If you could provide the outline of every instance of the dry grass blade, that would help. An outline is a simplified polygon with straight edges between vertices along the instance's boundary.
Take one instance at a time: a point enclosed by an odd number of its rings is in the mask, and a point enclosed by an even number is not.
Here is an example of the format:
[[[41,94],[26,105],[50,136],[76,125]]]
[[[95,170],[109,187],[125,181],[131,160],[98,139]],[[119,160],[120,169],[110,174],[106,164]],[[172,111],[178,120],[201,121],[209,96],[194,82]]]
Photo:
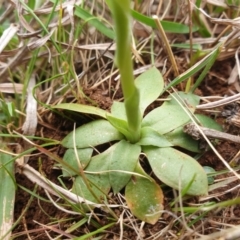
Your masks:
[[[236,63],[235,66],[234,66],[228,79],[228,84],[231,85],[229,84],[234,84],[237,80],[239,75],[238,70],[238,66]]]
[[[228,7],[226,3],[224,3],[224,1],[219,0],[221,1],[217,0],[207,0],[206,2],[212,5],[219,6],[220,7],[227,8]]]
[[[21,60],[26,56],[29,51],[30,50],[26,47],[28,46],[23,46],[25,47],[20,48],[16,55],[11,59],[9,61],[7,65],[5,66],[4,67],[0,73],[0,78],[3,79],[8,73],[10,68],[11,69],[12,69],[21,63]]]
[[[36,183],[41,187],[50,193],[54,195],[72,202],[77,204],[81,203],[85,203],[89,205],[91,205],[98,208],[104,208],[105,207],[116,208],[120,206],[111,204],[109,205],[101,204],[97,204],[89,201],[59,186],[49,180],[45,178],[37,171],[33,168],[27,164],[23,164],[25,165],[19,165],[18,167],[21,173],[25,175],[28,179],[35,183]]]
[[[197,6],[192,3],[195,8],[197,9],[208,18],[211,19],[209,20],[215,23],[219,23],[232,26],[232,27],[236,27],[239,28],[240,26],[240,18],[230,19],[225,19],[213,18],[205,12],[202,8],[198,8]]]
[[[0,92],[5,93],[14,93],[12,94],[16,93],[21,94],[23,91],[23,84],[13,83],[0,83]]]
[[[109,51],[115,51],[116,49],[116,44],[108,43],[101,43],[97,44],[89,44],[77,46],[74,47],[78,49],[93,50],[105,50],[107,49]]]
[[[199,105],[195,108],[201,110],[214,108],[228,104],[234,102],[238,101],[240,98],[240,93],[234,95],[233,96],[227,97],[217,101],[209,103]]]
[[[39,48],[45,44],[51,37],[54,32],[55,29],[52,29],[50,32],[50,33],[39,39],[32,39],[28,45],[27,45],[30,51],[31,50],[35,50],[33,49]]]
[[[221,19],[211,18],[211,21],[214,23],[219,23],[231,26],[232,27],[236,27],[238,30],[240,27],[240,18],[238,17],[239,18],[231,19]]]
[[[64,10],[70,5],[74,6],[75,5],[81,5],[83,1],[81,0],[69,0],[71,1],[64,2],[60,4],[57,4],[56,8],[55,6],[55,11],[59,11],[60,9],[64,9]],[[35,10],[34,12],[39,15],[40,14],[48,14],[52,12],[52,6],[45,6],[45,5]]]
[[[222,18],[222,16],[219,18],[214,18],[209,15],[203,8],[199,8],[195,5],[192,3],[195,9],[196,9],[202,14],[210,20],[211,22],[216,24],[216,29],[218,25],[227,25],[227,27],[223,30],[221,30],[220,34],[215,39],[212,43],[212,47],[213,46],[218,42],[224,43],[223,44],[222,50],[217,59],[220,61],[222,61],[231,57],[235,54],[239,53],[239,48],[238,50],[239,42],[238,40],[239,38],[240,18],[239,17],[232,19],[228,19]],[[224,17],[228,17],[225,15],[224,13]]]
[[[5,11],[3,11],[5,12],[1,14],[0,19],[0,24],[2,24],[10,15],[11,17],[12,12],[13,14],[14,8],[14,6],[11,2],[7,7]]]
[[[240,238],[240,228],[235,226],[232,226],[225,230],[225,229],[220,231],[220,232],[213,233],[208,235],[209,236],[203,236],[197,239],[200,240],[236,240]]]
[[[1,53],[6,46],[7,46],[11,39],[12,39],[19,29],[19,25],[13,24],[12,24],[5,30],[4,31],[0,39],[0,55]]]
[[[33,90],[35,86],[36,82],[34,74],[30,79],[28,86],[27,103],[26,114],[26,118],[24,123],[22,127],[23,133],[23,134],[27,135],[32,136],[35,134],[37,126],[38,121],[37,116],[37,103],[33,95]],[[28,143],[30,142],[25,142],[24,145],[24,150],[26,150],[32,146]],[[29,157],[25,157],[24,162],[27,163]]]
[[[179,76],[179,73],[177,65],[172,51],[166,35],[160,21],[159,20],[157,16],[153,16],[153,18],[155,21],[158,28],[160,34],[165,45],[166,50],[169,57],[174,70],[174,73],[175,77]]]

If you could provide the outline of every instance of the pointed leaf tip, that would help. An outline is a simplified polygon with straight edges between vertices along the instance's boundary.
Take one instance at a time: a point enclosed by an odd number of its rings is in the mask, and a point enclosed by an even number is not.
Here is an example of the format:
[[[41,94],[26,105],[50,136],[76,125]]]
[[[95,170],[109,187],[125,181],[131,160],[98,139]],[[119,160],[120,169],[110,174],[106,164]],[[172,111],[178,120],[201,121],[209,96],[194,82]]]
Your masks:
[[[156,67],[152,67],[146,71],[136,78],[135,83],[138,89],[139,89],[140,97],[140,107],[142,116],[144,112],[147,107],[158,98],[162,91],[164,86],[164,82],[163,78],[161,74]]]

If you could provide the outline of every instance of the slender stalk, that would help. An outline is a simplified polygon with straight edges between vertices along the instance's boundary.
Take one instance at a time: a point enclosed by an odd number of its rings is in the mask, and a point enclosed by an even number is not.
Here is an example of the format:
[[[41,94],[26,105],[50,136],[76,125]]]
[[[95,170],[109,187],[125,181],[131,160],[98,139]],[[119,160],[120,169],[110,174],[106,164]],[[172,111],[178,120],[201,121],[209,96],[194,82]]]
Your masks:
[[[114,21],[115,21],[116,41],[117,50],[116,55],[116,63],[119,69],[121,77],[121,84],[125,101],[124,100],[127,117],[128,126],[131,137],[130,142],[134,143],[138,141],[140,137],[140,130],[141,116],[139,106],[139,92],[134,83],[133,66],[131,56],[131,41],[130,18],[130,0],[113,0],[111,3],[111,8],[113,15]]]

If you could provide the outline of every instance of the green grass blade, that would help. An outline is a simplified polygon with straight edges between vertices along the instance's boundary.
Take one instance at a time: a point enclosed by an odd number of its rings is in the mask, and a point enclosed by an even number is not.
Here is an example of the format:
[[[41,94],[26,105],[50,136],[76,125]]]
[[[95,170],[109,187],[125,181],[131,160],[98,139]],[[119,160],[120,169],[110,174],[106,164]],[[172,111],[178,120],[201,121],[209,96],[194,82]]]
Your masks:
[[[197,87],[201,84],[202,81],[205,77],[215,62],[220,52],[220,48],[221,47],[217,48],[209,58],[208,60],[208,64],[206,65],[204,69],[201,73],[200,75],[191,89],[192,94],[193,93]]]
[[[205,17],[200,11],[198,8],[201,8],[201,4],[202,0],[197,0],[196,3],[197,8],[195,8],[192,12],[192,18],[193,24],[199,28],[198,31],[201,36],[207,38],[207,37],[211,37],[211,31],[206,21],[205,22]]]
[[[92,15],[88,12],[82,8],[78,6],[75,6],[75,10],[74,14],[78,17],[86,21],[93,26],[100,32],[111,39],[113,39],[115,38],[115,34],[113,30],[105,26],[97,17]]]
[[[162,20],[161,22],[162,26],[166,33],[167,32],[174,33],[178,33],[182,34],[189,33],[189,27],[185,25],[179,23],[166,21]],[[138,21],[147,25],[154,28],[157,28],[156,24],[153,18],[149,17],[139,13],[139,12],[132,10],[131,13],[133,18]],[[193,32],[197,31],[198,29],[197,27],[193,27]]]
[[[171,48],[172,47],[183,49],[190,49],[191,47],[191,45],[188,43],[173,43],[175,44],[171,44]],[[192,51],[193,50],[197,50],[201,51],[202,49],[202,45],[195,43],[197,44],[192,44]]]
[[[11,227],[12,229],[13,221],[14,207],[15,197],[15,193],[14,172],[14,162],[11,161],[12,157],[9,155],[2,153],[0,153],[0,203],[1,205],[0,210],[1,208],[0,215],[0,239],[6,239],[4,240],[10,239]]]
[[[89,239],[97,234],[105,233],[104,232],[104,230],[114,225],[115,225],[114,221],[113,223],[110,223],[92,232],[88,233],[83,236],[72,239],[75,240],[82,240]]]
[[[20,0],[20,2],[23,6],[24,7],[25,7],[29,14],[31,14],[33,18],[37,21],[42,28],[46,34],[49,34],[49,32],[47,28],[42,22],[39,18],[29,6],[25,3],[24,2],[23,0]]]
[[[206,66],[213,61],[213,60],[212,56],[216,54],[215,53],[220,51],[221,45],[220,45],[208,54],[202,59],[186,71],[182,74],[177,77],[169,84],[167,86],[164,90],[165,91],[174,86],[182,82],[195,74],[200,70]]]

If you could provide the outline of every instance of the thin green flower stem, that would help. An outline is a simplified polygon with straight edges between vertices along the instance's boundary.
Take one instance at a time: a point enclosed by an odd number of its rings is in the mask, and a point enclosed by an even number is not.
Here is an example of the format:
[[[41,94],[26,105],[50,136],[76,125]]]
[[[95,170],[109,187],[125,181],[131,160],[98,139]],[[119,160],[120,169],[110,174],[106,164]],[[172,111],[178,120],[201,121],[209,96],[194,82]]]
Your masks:
[[[113,17],[115,22],[116,40],[117,51],[116,54],[116,62],[119,69],[120,74],[121,78],[121,84],[125,101],[124,100],[129,130],[131,137],[130,142],[134,143],[138,141],[140,137],[140,132],[141,116],[139,106],[139,92],[134,83],[133,69],[133,65],[131,57],[131,41],[130,18],[131,15],[130,10],[130,0],[113,0],[111,4],[112,6]]]

